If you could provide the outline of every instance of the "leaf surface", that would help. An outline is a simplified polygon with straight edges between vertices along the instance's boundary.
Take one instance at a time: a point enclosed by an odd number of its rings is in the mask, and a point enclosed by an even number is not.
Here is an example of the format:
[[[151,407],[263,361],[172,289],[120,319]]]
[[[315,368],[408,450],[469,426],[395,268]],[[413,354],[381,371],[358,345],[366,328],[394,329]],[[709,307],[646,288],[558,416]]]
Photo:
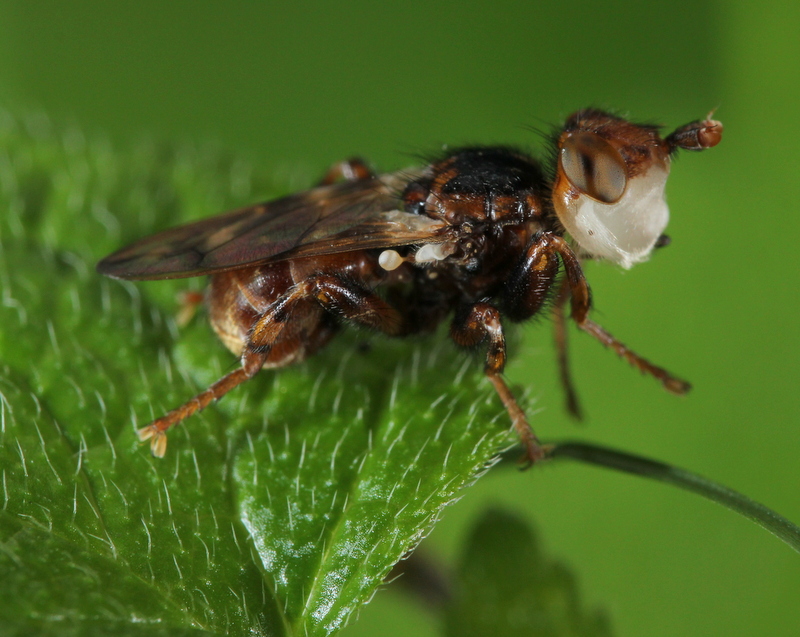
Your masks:
[[[507,417],[480,373],[480,362],[457,355],[443,339],[392,342],[363,333],[345,335],[325,352],[300,366],[259,376],[171,433],[166,459],[156,460],[137,440],[134,429],[186,400],[238,364],[217,341],[203,319],[179,330],[173,320],[185,282],[119,283],[94,274],[95,261],[128,241],[188,219],[283,193],[286,189],[218,151],[194,148],[173,149],[147,143],[122,155],[101,141],[87,141],[75,128],[59,132],[40,116],[17,120],[5,113],[0,118],[0,418],[0,632],[7,634],[179,634],[327,635],[336,632],[374,592],[390,568],[430,529],[442,511],[510,440]]]
[[[479,519],[466,543],[455,579],[455,596],[446,613],[446,635],[462,637],[493,635],[524,635],[532,637],[608,637],[611,633],[607,618],[602,612],[585,610],[581,604],[576,577],[568,567],[546,555],[532,530],[524,520],[505,511],[490,509]]]

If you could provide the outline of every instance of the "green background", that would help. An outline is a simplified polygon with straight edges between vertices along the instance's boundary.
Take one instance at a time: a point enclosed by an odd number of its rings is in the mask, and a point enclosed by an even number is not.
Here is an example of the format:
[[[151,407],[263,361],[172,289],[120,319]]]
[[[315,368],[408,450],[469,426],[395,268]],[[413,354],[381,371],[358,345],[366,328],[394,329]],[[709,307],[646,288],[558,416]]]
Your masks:
[[[174,140],[213,140],[260,165],[297,175],[298,184],[308,184],[332,162],[358,153],[388,171],[444,144],[507,142],[536,149],[539,140],[530,127],[545,127],[586,104],[609,107],[674,128],[715,108],[726,129],[722,145],[708,153],[685,155],[675,164],[669,188],[672,245],[629,273],[599,263],[587,266],[600,323],[639,352],[694,382],[694,391],[686,398],[671,397],[583,335],[572,338],[575,373],[589,420],[578,429],[562,412],[547,321],[525,327],[508,372],[511,381],[529,390],[536,429],[546,439],[578,437],[671,462],[719,480],[799,522],[800,430],[798,381],[800,256],[797,190],[800,95],[800,6],[791,3],[705,2],[647,5],[638,2],[574,3],[495,2],[478,5],[434,3],[228,3],[192,2],[120,4],[87,2],[0,3],[0,99],[17,109],[39,107],[57,121],[76,121],[88,130],[127,143],[145,136]],[[525,473],[493,472],[447,514],[427,544],[450,561],[478,513],[491,503],[525,513],[536,525],[546,549],[575,568],[587,603],[606,607],[618,635],[795,635],[800,629],[800,557],[753,525],[704,501],[661,486],[586,467],[562,464]],[[397,593],[381,592],[346,634],[422,635],[435,630],[423,612]]]

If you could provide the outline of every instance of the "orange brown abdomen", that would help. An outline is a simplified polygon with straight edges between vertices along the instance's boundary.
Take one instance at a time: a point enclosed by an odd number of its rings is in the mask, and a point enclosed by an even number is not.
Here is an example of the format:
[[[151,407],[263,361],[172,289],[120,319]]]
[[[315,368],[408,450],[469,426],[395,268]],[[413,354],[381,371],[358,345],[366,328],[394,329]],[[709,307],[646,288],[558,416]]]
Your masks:
[[[252,327],[274,302],[282,296],[295,284],[290,260],[267,265],[212,274],[207,295],[207,303],[211,325],[225,346],[237,356],[244,354]],[[287,317],[281,335],[269,352],[262,368],[277,368],[303,360],[326,344],[336,331],[336,326],[315,300],[302,301],[305,307]]]

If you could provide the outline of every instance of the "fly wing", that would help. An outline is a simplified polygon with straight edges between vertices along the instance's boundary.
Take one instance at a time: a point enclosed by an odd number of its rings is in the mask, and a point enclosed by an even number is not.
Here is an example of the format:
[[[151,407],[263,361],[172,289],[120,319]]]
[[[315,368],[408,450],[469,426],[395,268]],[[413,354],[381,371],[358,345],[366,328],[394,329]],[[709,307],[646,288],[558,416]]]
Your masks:
[[[368,181],[348,182],[326,186],[170,229],[138,241],[104,258],[96,267],[100,273],[116,278],[138,280],[188,277],[261,264],[295,257],[320,255],[362,249],[435,242],[444,224],[427,217],[398,211],[401,202],[398,193],[408,181],[408,174],[388,175]]]

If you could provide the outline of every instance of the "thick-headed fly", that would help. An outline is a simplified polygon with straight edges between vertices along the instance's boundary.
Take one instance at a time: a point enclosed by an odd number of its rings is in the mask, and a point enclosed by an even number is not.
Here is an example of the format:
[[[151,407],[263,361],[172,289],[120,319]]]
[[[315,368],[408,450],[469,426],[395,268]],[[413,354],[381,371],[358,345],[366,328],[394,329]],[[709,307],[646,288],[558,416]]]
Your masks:
[[[635,124],[599,110],[585,109],[572,115],[554,137],[551,166],[509,147],[469,147],[458,149],[421,170],[376,175],[356,159],[334,167],[315,189],[171,229],[141,240],[101,260],[97,271],[115,278],[139,280],[212,275],[206,298],[212,326],[225,345],[240,358],[242,365],[184,404],[138,431],[141,440],[150,439],[153,455],[160,457],[166,452],[166,431],[264,369],[278,368],[303,360],[325,346],[342,323],[354,323],[397,337],[429,331],[449,317],[451,338],[460,347],[486,346],[485,372],[505,406],[532,463],[546,454],[501,375],[507,359],[502,318],[519,323],[547,309],[554,311],[561,372],[571,412],[579,411],[566,366],[564,331],[566,302],[575,324],[677,395],[686,392],[690,385],[634,353],[588,317],[592,298],[580,264],[583,258],[606,259],[625,268],[646,260],[655,246],[664,245],[668,211],[663,194],[672,156],[678,149],[703,150],[720,142],[723,126],[710,118],[684,125],[662,139],[656,126]]]

